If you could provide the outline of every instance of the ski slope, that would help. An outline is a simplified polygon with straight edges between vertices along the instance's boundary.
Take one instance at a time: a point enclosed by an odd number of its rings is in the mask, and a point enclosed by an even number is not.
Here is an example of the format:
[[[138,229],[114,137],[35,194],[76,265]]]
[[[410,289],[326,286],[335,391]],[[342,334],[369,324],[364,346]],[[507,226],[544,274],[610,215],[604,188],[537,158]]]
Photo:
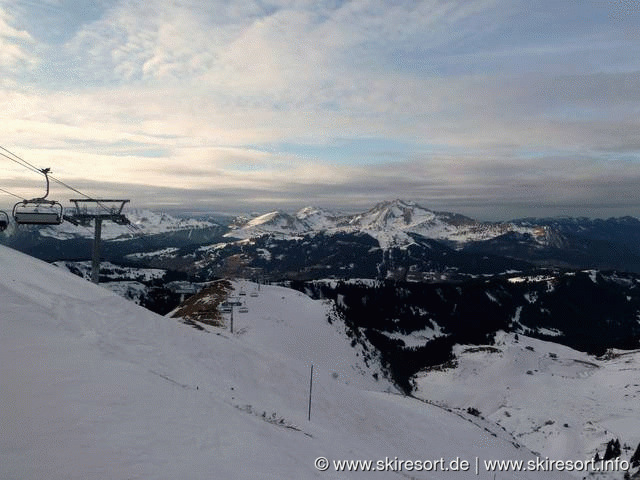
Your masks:
[[[255,298],[248,305],[254,316],[238,317],[238,334],[211,327],[202,332],[174,319],[159,316],[60,269],[0,246],[0,479],[46,478],[51,479],[111,478],[116,479],[194,479],[421,478],[495,478],[492,472],[387,472],[321,472],[314,468],[314,460],[321,455],[331,460],[350,459],[379,460],[387,457],[411,460],[466,458],[495,459],[533,459],[527,448],[517,448],[508,434],[476,425],[463,415],[454,415],[441,408],[389,392],[372,382],[365,371],[360,382],[347,380],[358,372],[336,365],[345,351],[315,350],[312,420],[308,421],[309,366],[299,347],[308,343],[307,328],[316,336],[335,335],[337,324],[309,325],[318,314],[298,308],[293,321],[286,305],[296,302],[296,292],[275,289]],[[278,323],[300,342],[287,345],[283,334],[269,334],[269,322]],[[575,478],[562,473],[518,473],[517,478]],[[509,472],[496,478],[515,478]],[[267,322],[262,326],[254,326],[260,318]],[[302,296],[298,300],[314,309]]]
[[[640,351],[612,351],[608,358],[597,358],[561,345],[520,335],[518,341],[512,334],[500,333],[494,346],[456,346],[457,368],[426,372],[417,379],[418,389],[415,395],[448,407],[458,409],[476,408],[483,416],[514,434],[518,441],[544,456],[576,459],[593,457],[597,451],[602,458],[608,441],[616,439],[632,448],[622,453],[622,458],[628,460],[640,442]]]
[[[390,381],[386,380],[377,359],[365,360],[364,355],[375,350],[373,346],[367,345],[368,350],[363,350],[359,344],[354,347],[346,333],[346,327],[340,318],[332,313],[332,304],[315,301],[302,293],[278,286],[262,285],[247,281],[241,280],[232,282],[234,290],[230,297],[240,302],[248,311],[244,312],[237,307],[234,312],[234,335],[247,344],[251,344],[254,348],[280,353],[300,364],[311,365],[329,373],[334,380],[349,385],[354,385],[363,389],[399,393]],[[230,314],[225,314],[226,325],[230,322]]]

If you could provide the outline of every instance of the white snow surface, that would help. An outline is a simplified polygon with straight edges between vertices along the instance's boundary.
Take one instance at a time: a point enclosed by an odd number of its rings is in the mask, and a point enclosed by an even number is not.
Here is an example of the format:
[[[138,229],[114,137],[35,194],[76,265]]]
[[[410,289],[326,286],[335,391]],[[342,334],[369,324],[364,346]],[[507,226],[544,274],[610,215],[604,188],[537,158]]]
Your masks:
[[[390,383],[383,379],[383,372],[370,361],[370,368],[364,363],[362,351],[351,346],[351,341],[345,332],[345,325],[339,318],[333,318],[330,325],[327,319],[331,310],[331,304],[313,300],[302,293],[284,287],[259,285],[255,283],[243,280],[233,282],[234,291],[229,297],[240,302],[249,312],[241,312],[236,308],[234,315],[234,334],[257,348],[277,351],[301,363],[325,370],[336,380],[370,390],[398,392]],[[373,373],[378,373],[379,381],[374,380]],[[230,319],[228,313],[225,317],[228,326]]]
[[[608,440],[617,438],[631,447],[632,451],[623,453],[627,461],[640,441],[640,351],[614,351],[611,359],[600,359],[557,344],[519,335],[518,342],[513,335],[502,332],[492,349],[473,346],[457,346],[458,367],[441,371],[431,371],[419,376],[417,396],[451,408],[466,409],[470,407],[478,409],[482,415],[513,433],[519,442],[546,457],[576,460],[592,458],[597,450],[602,458]],[[622,472],[612,477],[621,478]]]
[[[366,388],[369,378],[347,383],[331,374],[337,369],[355,376],[349,366],[336,365],[334,351],[322,345],[324,335],[336,335],[336,324],[310,325],[322,307],[287,289],[270,289],[246,300],[250,314],[236,314],[238,334],[208,327],[204,333],[174,319],[159,316],[62,270],[0,245],[0,479],[35,478],[62,479],[112,478],[117,479],[256,479],[369,478],[371,473],[318,472],[313,466],[314,458],[383,460],[387,457],[411,460],[444,458],[519,459],[534,458],[525,448],[514,448],[507,433],[497,430],[494,436],[466,418],[411,398]],[[378,472],[374,478],[493,478],[493,473],[455,472],[448,473],[416,472]],[[309,359],[318,363],[314,371],[312,419],[308,422]],[[516,478],[574,478],[561,473],[519,473]],[[317,339],[318,346],[305,356],[301,347]]]
[[[406,347],[412,348],[421,347],[427,344],[432,339],[441,337],[446,335],[440,326],[436,324],[436,328],[426,327],[422,330],[414,331],[409,334],[402,334],[397,332],[384,334],[390,338],[403,341]]]

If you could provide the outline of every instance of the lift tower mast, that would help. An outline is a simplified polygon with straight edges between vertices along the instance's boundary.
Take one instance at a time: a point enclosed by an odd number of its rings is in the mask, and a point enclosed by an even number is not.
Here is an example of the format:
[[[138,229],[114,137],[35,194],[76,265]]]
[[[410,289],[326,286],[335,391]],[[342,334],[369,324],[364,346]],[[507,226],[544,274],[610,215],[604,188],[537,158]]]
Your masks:
[[[91,281],[97,285],[99,281],[100,257],[102,221],[111,221],[120,225],[127,225],[131,223],[128,219],[122,212],[124,205],[131,200],[111,199],[88,199],[70,199],[71,202],[75,204],[75,213],[69,215],[65,215],[65,219],[77,225],[81,225],[88,226],[93,219],[95,227],[94,239],[92,251],[92,262]]]

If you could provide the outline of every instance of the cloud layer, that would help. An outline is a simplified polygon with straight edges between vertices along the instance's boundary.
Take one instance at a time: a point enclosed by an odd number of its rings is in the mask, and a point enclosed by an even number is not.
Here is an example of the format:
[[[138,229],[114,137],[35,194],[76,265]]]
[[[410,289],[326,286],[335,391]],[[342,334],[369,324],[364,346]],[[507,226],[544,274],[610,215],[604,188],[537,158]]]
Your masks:
[[[635,5],[600,2],[513,2],[504,0],[379,2],[366,0],[242,2],[173,0],[81,2],[62,0],[42,2],[0,0],[0,120],[4,130],[0,143],[37,165],[50,166],[65,181],[106,195],[131,197],[135,204],[235,211],[272,208],[295,208],[305,205],[360,207],[393,197],[413,198],[435,208],[455,210],[485,218],[558,213],[587,215],[634,214],[640,205],[640,120],[640,41],[640,13]],[[0,186],[22,196],[36,195],[42,180],[4,160]]]

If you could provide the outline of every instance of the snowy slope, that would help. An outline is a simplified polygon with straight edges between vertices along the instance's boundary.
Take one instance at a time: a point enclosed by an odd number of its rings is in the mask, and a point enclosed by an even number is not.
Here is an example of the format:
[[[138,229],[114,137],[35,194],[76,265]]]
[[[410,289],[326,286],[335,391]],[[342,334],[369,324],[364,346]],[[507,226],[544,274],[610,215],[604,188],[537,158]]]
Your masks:
[[[533,458],[524,448],[515,448],[507,434],[499,432],[493,435],[457,415],[413,399],[345,384],[331,374],[330,357],[319,358],[314,380],[312,422],[307,422],[308,366],[293,349],[271,337],[260,343],[260,336],[267,331],[238,318],[238,326],[247,330],[234,336],[220,330],[199,331],[176,320],[158,316],[62,270],[0,246],[0,459],[0,479],[46,478],[57,479],[114,478],[153,479],[247,479],[366,478],[372,473],[319,472],[312,466],[315,458],[322,455],[332,459],[414,459],[462,458],[501,459]],[[380,472],[375,478],[495,478],[485,471],[479,477],[472,473]],[[297,312],[298,324],[291,322],[291,339],[305,332],[305,310]],[[532,473],[518,474],[518,478],[572,478],[562,474]]]
[[[640,351],[615,352],[608,358],[597,358],[557,344],[534,339],[521,335],[516,342],[513,334],[502,334],[493,347],[457,347],[457,367],[440,371],[431,371],[419,377],[417,396],[444,405],[465,410],[470,407],[479,410],[483,416],[512,432],[521,443],[545,456],[580,459],[593,457],[597,450],[602,458],[607,441],[618,438],[633,449],[622,454],[627,460],[640,441]]]
[[[261,285],[247,281],[234,281],[232,298],[240,302],[249,311],[234,310],[234,333],[245,342],[252,345],[257,349],[265,349],[269,351],[277,351],[302,364],[313,365],[330,373],[332,378],[340,382],[368,389],[398,393],[397,389],[385,379],[376,359],[365,362],[364,357],[367,352],[351,347],[351,341],[345,332],[345,325],[339,317],[331,315],[331,304],[315,301],[303,294],[284,287]],[[225,314],[225,321],[228,326],[230,319],[230,314]],[[333,317],[330,324],[327,319]],[[379,380],[374,379],[374,373]]]

